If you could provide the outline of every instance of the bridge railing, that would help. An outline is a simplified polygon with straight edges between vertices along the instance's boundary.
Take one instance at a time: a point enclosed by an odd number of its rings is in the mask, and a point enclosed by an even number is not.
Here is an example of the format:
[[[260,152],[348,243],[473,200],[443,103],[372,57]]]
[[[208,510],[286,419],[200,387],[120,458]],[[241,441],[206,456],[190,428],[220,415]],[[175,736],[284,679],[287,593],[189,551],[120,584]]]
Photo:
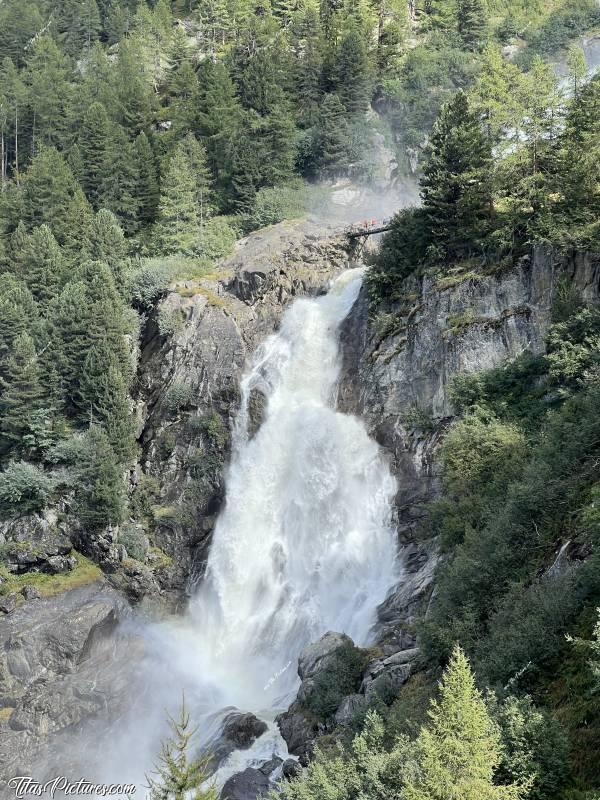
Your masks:
[[[376,219],[366,220],[360,223],[354,223],[346,228],[346,235],[350,238],[372,235],[390,230],[392,218],[385,218],[380,220]]]

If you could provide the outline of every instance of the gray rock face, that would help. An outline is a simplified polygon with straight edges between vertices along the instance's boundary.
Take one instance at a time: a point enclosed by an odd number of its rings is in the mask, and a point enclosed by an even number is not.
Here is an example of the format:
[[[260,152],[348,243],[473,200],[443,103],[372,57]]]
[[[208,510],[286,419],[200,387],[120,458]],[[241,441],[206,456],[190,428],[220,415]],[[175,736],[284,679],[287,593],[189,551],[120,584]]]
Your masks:
[[[231,712],[225,717],[221,731],[216,741],[210,744],[211,760],[215,767],[222,763],[234,750],[245,750],[250,748],[254,743],[268,728],[267,724],[250,712],[243,712],[235,710]]]
[[[63,594],[23,605],[0,622],[0,708],[4,710],[0,743],[0,779],[19,774],[34,774],[18,770],[36,766],[39,775],[44,763],[38,752],[46,750],[49,742],[56,743],[59,737],[87,719],[100,716],[109,719],[123,708],[131,683],[131,671],[135,663],[136,646],[132,641],[119,643],[116,628],[126,608],[118,593],[101,581]]]
[[[221,790],[220,800],[255,800],[266,795],[269,791],[270,783],[268,775],[266,775],[259,769],[248,767],[242,772],[235,775],[228,779]]]
[[[349,264],[343,237],[328,236],[319,227],[305,223],[283,223],[254,234],[239,242],[234,253],[220,264],[216,278],[178,283],[159,306],[156,318],[148,321],[141,353],[137,400],[143,456],[133,483],[142,488],[150,479],[155,485],[153,542],[173,560],[156,574],[164,596],[179,602],[190,576],[201,576],[216,514],[223,500],[223,469],[229,454],[229,429],[239,404],[239,381],[248,355],[276,328],[287,305],[297,296],[324,293],[331,279]],[[250,399],[250,434],[260,426],[265,399],[258,395]],[[170,335],[160,335],[159,321],[165,317],[175,321]]]
[[[3,559],[7,569],[14,574],[20,574],[28,572],[43,572],[53,574],[69,571],[77,564],[70,554],[72,550],[72,543],[66,532],[59,527],[56,513],[49,511],[43,514],[36,514],[0,523],[0,543],[5,544]]]
[[[563,276],[576,286],[586,300],[598,299],[600,272],[599,259],[583,254],[562,261],[541,248],[513,268],[490,275],[457,272],[441,279],[408,279],[405,283],[404,299],[383,318],[370,320],[366,293],[362,293],[342,329],[344,367],[339,394],[340,409],[364,416],[373,436],[389,451],[398,483],[396,509],[403,579],[379,609],[379,639],[400,649],[413,648],[412,622],[431,594],[437,557],[435,545],[415,543],[413,532],[424,512],[424,504],[439,492],[437,451],[454,413],[448,390],[454,375],[493,368],[526,352],[541,353],[550,322],[550,312],[555,286]]]
[[[312,744],[319,733],[324,731],[324,727],[311,715],[307,713],[302,704],[307,699],[314,685],[316,677],[331,666],[340,648],[353,643],[347,635],[329,631],[316,642],[308,645],[300,655],[298,663],[298,674],[302,682],[298,692],[297,698],[287,711],[279,715],[276,720],[282,736],[286,742],[290,753],[297,756],[302,764],[306,764],[312,752]]]

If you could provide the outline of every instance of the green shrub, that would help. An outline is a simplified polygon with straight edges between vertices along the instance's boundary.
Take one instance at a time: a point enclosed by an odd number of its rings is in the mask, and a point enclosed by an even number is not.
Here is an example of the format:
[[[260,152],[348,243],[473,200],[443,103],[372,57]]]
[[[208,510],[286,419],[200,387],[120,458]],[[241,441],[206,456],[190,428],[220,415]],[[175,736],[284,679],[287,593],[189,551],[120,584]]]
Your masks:
[[[174,382],[167,390],[164,401],[167,409],[172,412],[178,411],[189,405],[192,399],[192,387],[188,384],[181,382]]]
[[[214,261],[227,255],[231,252],[237,238],[236,230],[232,226],[227,217],[218,216],[210,219],[203,226],[201,235],[196,239],[193,250],[195,255],[199,258],[209,261]]]
[[[148,553],[149,545],[148,539],[143,529],[137,526],[130,524],[125,524],[120,527],[118,537],[118,542],[124,546],[127,552],[128,556],[143,563]]]
[[[132,304],[143,311],[149,311],[163,295],[168,285],[172,275],[172,268],[168,261],[163,259],[148,259],[140,264],[135,268],[131,269],[127,276],[128,292]]]
[[[352,643],[346,642],[335,653],[328,668],[318,673],[307,697],[303,702],[304,706],[322,721],[326,721],[337,709],[344,696],[354,693],[359,689],[363,671],[366,665],[367,659],[365,652],[356,647]]]
[[[180,309],[176,308],[169,308],[161,306],[158,313],[158,326],[160,335],[165,336],[172,336],[182,328],[183,322],[183,318]]]
[[[14,462],[9,463],[0,474],[0,514],[5,517],[17,514],[22,515],[42,510],[60,481],[56,475],[50,475],[37,465],[22,461]]]

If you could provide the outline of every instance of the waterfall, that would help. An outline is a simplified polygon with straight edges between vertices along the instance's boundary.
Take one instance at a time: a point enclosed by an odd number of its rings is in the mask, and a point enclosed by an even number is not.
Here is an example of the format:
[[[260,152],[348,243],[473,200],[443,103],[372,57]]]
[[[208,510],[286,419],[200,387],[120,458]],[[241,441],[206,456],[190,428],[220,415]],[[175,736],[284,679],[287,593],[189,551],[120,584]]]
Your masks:
[[[324,297],[297,300],[284,315],[280,331],[260,345],[241,383],[242,403],[235,431],[231,465],[226,478],[226,505],[217,522],[204,580],[190,607],[190,617],[202,630],[199,658],[206,672],[216,676],[226,702],[256,713],[276,703],[296,688],[296,661],[303,647],[329,630],[347,632],[358,644],[366,644],[378,606],[395,580],[395,543],[390,521],[391,502],[396,484],[376,443],[370,439],[360,419],[336,411],[336,390],[340,372],[339,327],[357,298],[361,283],[361,269],[344,272]],[[250,438],[248,405],[251,391],[261,391],[267,400],[264,419],[254,438]]]
[[[362,270],[349,270],[336,280],[326,296],[296,300],[284,315],[280,329],[257,349],[241,382],[242,403],[234,429],[232,458],[226,477],[226,501],[214,531],[205,577],[191,602],[187,616],[179,622],[149,627],[148,648],[163,665],[152,669],[151,687],[146,689],[141,726],[139,706],[133,733],[127,735],[127,745],[112,742],[118,761],[135,759],[133,741],[138,753],[152,751],[148,730],[158,730],[165,707],[176,709],[182,686],[205,741],[218,732],[223,715],[233,707],[254,713],[269,723],[269,729],[250,750],[234,753],[219,774],[219,782],[244,767],[287,751],[274,722],[275,715],[289,705],[298,687],[297,660],[302,648],[330,630],[348,633],[358,645],[368,644],[377,608],[398,578],[395,537],[391,522],[391,504],[397,486],[383,455],[358,418],[336,411],[336,392],[340,372],[339,329],[361,290]],[[249,399],[258,390],[266,399],[264,418],[254,437],[250,435]]]

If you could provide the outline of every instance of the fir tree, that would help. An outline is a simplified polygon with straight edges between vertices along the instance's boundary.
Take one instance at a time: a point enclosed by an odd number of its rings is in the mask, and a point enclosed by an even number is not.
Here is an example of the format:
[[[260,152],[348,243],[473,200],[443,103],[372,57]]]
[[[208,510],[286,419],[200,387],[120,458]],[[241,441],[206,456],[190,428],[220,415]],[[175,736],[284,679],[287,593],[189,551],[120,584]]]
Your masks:
[[[350,145],[350,134],[343,107],[339,98],[336,94],[327,94],[324,99],[321,108],[316,134],[316,144],[315,148],[318,170],[328,177],[332,177],[340,174],[347,168]]]
[[[154,777],[149,777],[150,800],[218,800],[218,791],[215,787],[201,788],[210,776],[210,756],[204,756],[194,760],[189,756],[190,743],[196,731],[190,724],[190,716],[183,701],[178,720],[168,718],[172,736],[163,742]]]
[[[567,60],[567,67],[573,98],[577,98],[582,87],[585,83],[588,73],[587,61],[583,49],[577,45],[572,45],[568,51]]]
[[[145,133],[141,132],[135,140],[134,145],[138,177],[136,196],[139,206],[138,218],[143,226],[151,224],[156,220],[159,198],[159,192],[157,172],[154,155],[149,140]]]
[[[88,198],[95,209],[99,207],[100,186],[104,176],[110,137],[110,121],[105,108],[100,102],[93,102],[85,112],[79,134],[78,142],[82,160],[82,173],[80,182]]]
[[[15,337],[13,353],[7,364],[5,377],[2,382],[2,393],[0,397],[0,435],[5,449],[18,446],[24,451],[36,444],[31,438],[35,415],[43,407],[44,395],[41,380],[41,371],[33,340],[27,331]]]
[[[117,126],[106,151],[103,163],[103,177],[100,185],[98,202],[100,206],[114,212],[127,234],[136,233],[139,227],[139,177],[138,166],[133,147],[129,141],[125,131],[122,127]]]
[[[200,222],[196,188],[190,162],[183,147],[178,147],[170,160],[163,182],[159,206],[159,216],[156,233],[162,251],[166,253],[190,252],[198,235]]]
[[[410,771],[401,794],[402,800],[519,800],[528,796],[530,782],[502,786],[493,784],[494,774],[501,760],[501,746],[499,732],[488,714],[484,701],[475,686],[474,678],[463,651],[456,647],[440,685],[440,700],[432,702],[429,714],[430,720],[427,727],[422,728],[417,741],[417,769],[414,775]]]
[[[424,168],[421,189],[424,215],[431,242],[431,258],[451,261],[466,257],[480,249],[490,224],[491,194],[490,178],[491,166],[491,153],[490,146],[481,130],[478,116],[469,107],[467,96],[460,91],[451,102],[444,106],[435,124],[428,149],[428,160]]]
[[[339,44],[335,61],[334,76],[334,86],[347,113],[351,115],[363,115],[368,109],[370,102],[370,67],[365,42],[356,25],[352,25]]]
[[[23,276],[34,297],[40,304],[45,305],[56,295],[64,276],[64,262],[60,248],[48,225],[43,225],[34,229],[28,240],[22,265]]]
[[[463,44],[467,49],[475,51],[480,49],[484,46],[487,35],[487,17],[486,0],[457,0],[457,15],[458,31]]]
[[[105,430],[97,424],[91,424],[87,433],[85,450],[79,466],[79,479],[76,494],[76,507],[77,515],[84,527],[94,531],[110,525],[118,525],[123,519],[126,507],[124,483],[120,467]]]

